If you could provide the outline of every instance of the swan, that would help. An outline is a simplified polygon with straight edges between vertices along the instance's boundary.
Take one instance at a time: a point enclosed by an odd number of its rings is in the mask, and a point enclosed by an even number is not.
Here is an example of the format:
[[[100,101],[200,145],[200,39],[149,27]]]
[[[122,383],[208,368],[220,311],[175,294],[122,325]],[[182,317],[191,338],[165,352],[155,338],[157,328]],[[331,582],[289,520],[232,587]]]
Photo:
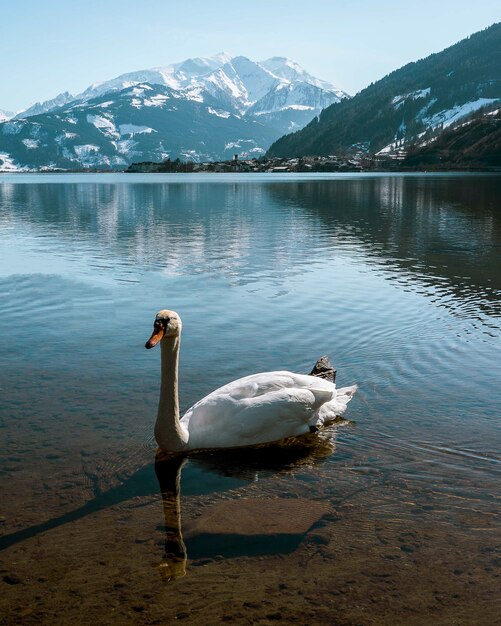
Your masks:
[[[180,420],[179,411],[178,386],[178,369],[182,324],[180,316],[174,311],[164,309],[156,315],[153,332],[145,346],[148,350],[161,343],[161,381],[159,405],[155,427],[155,437],[160,449],[171,452],[180,452],[207,449],[243,447],[269,443],[315,431],[344,412],[348,403],[357,389],[356,385],[337,389],[334,383],[315,376],[298,374],[287,371],[276,371],[253,374],[233,381],[215,390],[189,408]]]

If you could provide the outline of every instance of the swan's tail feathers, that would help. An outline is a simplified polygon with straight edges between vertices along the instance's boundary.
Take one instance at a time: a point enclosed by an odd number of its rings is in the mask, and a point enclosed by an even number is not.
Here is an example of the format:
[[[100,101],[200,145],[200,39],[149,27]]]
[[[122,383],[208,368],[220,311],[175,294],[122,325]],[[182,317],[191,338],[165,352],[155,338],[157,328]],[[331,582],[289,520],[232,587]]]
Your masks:
[[[336,397],[336,403],[338,402],[343,406],[342,411],[346,410],[346,406],[358,389],[358,385],[354,385],[350,386],[341,388],[337,390]]]
[[[329,381],[334,383],[336,378],[336,369],[332,365],[328,356],[324,355],[318,359],[314,367],[310,373],[310,375],[325,379]]]
[[[345,387],[336,390],[335,398],[321,406],[318,412],[318,419],[317,424],[320,425],[326,424],[335,420],[338,416],[343,414],[347,407],[348,402],[350,401],[357,390],[357,385]]]

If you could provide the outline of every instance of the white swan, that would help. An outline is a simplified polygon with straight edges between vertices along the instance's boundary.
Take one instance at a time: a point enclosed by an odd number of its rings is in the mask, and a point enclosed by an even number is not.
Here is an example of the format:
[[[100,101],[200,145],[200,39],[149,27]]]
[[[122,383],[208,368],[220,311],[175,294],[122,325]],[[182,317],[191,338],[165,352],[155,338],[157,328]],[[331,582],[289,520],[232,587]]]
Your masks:
[[[203,449],[238,447],[262,444],[304,434],[324,425],[343,412],[356,390],[356,386],[337,389],[334,383],[311,375],[303,375],[285,371],[277,371],[254,374],[234,381],[217,389],[195,404],[180,419],[178,395],[178,363],[182,324],[179,316],[175,311],[163,310],[156,315],[153,333],[144,347],[151,348],[161,341],[161,387],[157,418],[155,426],[155,437],[160,449],[175,452]]]

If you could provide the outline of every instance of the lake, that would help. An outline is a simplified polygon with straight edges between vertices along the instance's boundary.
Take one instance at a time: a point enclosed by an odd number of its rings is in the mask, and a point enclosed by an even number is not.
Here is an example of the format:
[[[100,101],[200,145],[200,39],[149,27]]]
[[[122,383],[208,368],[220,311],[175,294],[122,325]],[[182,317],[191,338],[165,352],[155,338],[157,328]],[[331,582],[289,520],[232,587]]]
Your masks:
[[[225,621],[240,624],[491,624],[500,623],[499,485],[500,481],[501,176],[476,174],[184,175],[19,175],[0,176],[0,379],[1,399],[0,624],[174,624],[219,624]],[[179,400],[185,409],[216,387],[252,372],[282,369],[308,373],[319,356],[328,354],[337,370],[337,385],[360,385],[342,422],[303,440],[256,450],[196,454],[184,461],[156,458],[153,434],[160,380],[159,350],[144,350],[157,310],[176,309],[183,318]]]

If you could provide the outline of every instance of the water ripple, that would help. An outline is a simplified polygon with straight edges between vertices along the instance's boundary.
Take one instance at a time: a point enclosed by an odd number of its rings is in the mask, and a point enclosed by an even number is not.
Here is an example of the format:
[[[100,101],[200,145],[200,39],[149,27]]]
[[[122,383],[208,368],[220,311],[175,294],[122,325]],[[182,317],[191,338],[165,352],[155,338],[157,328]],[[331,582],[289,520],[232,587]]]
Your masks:
[[[10,457],[22,459],[23,470],[16,479],[16,460],[1,466],[9,478],[10,502],[16,500],[15,486],[33,481],[25,502],[37,502],[33,509],[55,506],[43,484],[56,485],[62,472],[87,482],[74,490],[75,499],[100,486],[92,479],[102,471],[104,485],[119,483],[153,451],[151,437],[157,402],[159,369],[158,354],[143,349],[156,311],[165,306],[181,311],[184,324],[180,398],[184,408],[224,382],[253,372],[287,368],[299,372],[309,371],[318,357],[327,352],[338,370],[338,384],[359,383],[359,390],[348,411],[352,426],[339,431],[336,452],[315,472],[302,477],[320,498],[339,488],[354,494],[361,481],[408,490],[408,498],[432,488],[452,494],[470,493],[472,498],[488,498],[499,462],[496,446],[501,370],[498,355],[501,290],[498,245],[500,230],[492,198],[499,198],[499,180],[413,177],[346,177],[258,180],[224,179],[149,183],[142,179],[85,179],[69,177],[62,182],[8,182],[0,184],[0,241],[2,245],[0,317],[0,333],[9,350],[0,355],[0,388],[7,391],[0,410],[0,425]],[[385,499],[373,499],[374,508],[399,508],[387,489]],[[470,186],[483,188],[481,205]]]

